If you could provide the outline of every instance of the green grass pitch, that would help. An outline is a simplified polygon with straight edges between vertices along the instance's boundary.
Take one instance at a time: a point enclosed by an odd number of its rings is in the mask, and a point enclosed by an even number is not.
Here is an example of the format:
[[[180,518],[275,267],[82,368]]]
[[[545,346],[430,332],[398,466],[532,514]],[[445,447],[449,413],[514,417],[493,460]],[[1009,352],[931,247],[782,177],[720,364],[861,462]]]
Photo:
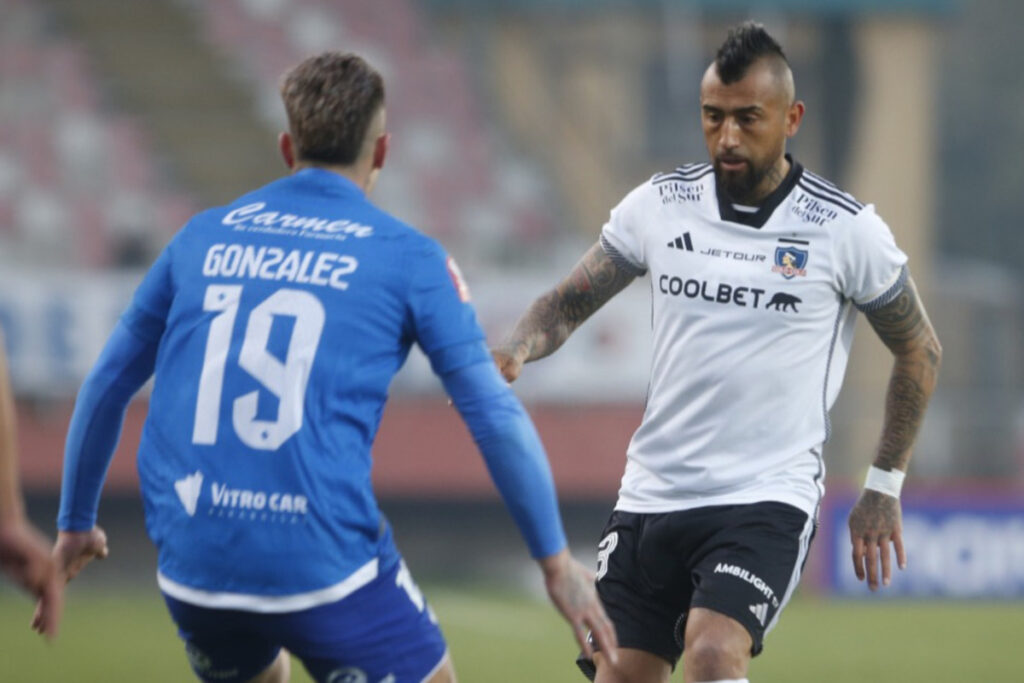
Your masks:
[[[807,681],[841,683],[1004,681],[1024,680],[1015,652],[1024,629],[1024,604],[835,602],[799,597],[785,612],[778,628],[767,638],[765,653],[752,663],[751,683],[797,683]],[[47,644],[28,630],[32,604],[5,587],[0,594],[0,681],[15,683],[70,681],[81,683],[117,681],[175,682],[192,680],[180,642],[157,594],[134,591],[118,595],[71,588],[62,631],[57,643]],[[459,677],[463,683],[584,681],[573,665],[575,650],[569,630],[546,604],[535,599],[480,589],[427,588],[426,592],[447,634]],[[301,666],[293,667],[293,681],[309,681]]]

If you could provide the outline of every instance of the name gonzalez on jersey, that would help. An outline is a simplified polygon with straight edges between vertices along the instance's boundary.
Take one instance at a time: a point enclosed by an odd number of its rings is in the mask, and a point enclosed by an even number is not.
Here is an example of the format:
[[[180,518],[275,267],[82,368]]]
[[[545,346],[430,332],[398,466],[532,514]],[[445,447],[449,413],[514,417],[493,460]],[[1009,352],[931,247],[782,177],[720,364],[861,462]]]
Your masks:
[[[326,286],[345,291],[349,284],[343,277],[356,271],[359,262],[355,257],[336,253],[274,247],[219,243],[209,247],[203,263],[202,274],[207,277],[247,278]]]

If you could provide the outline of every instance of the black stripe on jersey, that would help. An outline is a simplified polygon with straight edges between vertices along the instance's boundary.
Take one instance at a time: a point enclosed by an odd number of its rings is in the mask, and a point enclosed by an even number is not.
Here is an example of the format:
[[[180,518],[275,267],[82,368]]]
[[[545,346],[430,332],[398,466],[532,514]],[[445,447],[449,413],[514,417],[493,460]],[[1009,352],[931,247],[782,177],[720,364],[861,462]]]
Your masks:
[[[606,238],[602,233],[600,239],[600,243],[603,250],[617,267],[626,272],[637,277],[644,276],[648,270],[632,262],[621,254]]]
[[[826,195],[832,198],[833,202],[846,206],[857,212],[863,209],[863,205],[840,191],[831,189],[818,181],[806,177],[802,179],[806,186]]]
[[[691,183],[695,182],[713,173],[712,168],[703,173],[695,176],[684,176],[672,174],[659,177],[659,178],[652,179],[652,184],[657,185],[671,181]]]
[[[880,295],[871,301],[864,304],[856,304],[857,309],[865,313],[869,313],[877,310],[891,303],[904,289],[909,276],[909,269],[905,263],[901,268],[899,275],[893,285]]]
[[[808,171],[807,176],[821,184],[840,193],[855,203],[862,204],[851,193],[847,192],[831,181],[818,174]]]
[[[712,166],[707,162],[696,162],[694,163],[688,163],[674,169],[674,172],[686,174],[699,170],[703,170]]]
[[[847,304],[843,303],[839,308],[835,319],[827,357],[825,374],[823,383],[822,402],[822,412],[825,430],[825,443],[830,440],[832,428],[828,406],[828,393],[829,379],[832,367],[832,362],[835,348],[838,338],[842,320],[845,318],[846,311],[849,310]]]
[[[686,164],[667,172],[661,172],[655,173],[650,180],[655,181],[675,175],[687,175],[699,169],[697,168],[705,164],[699,164],[695,163],[693,164]]]
[[[826,196],[834,203],[841,205],[851,210],[856,214],[864,208],[862,204],[853,200],[847,198],[840,193],[824,188],[819,184],[804,179],[804,187]]]
[[[809,241],[793,239],[779,238],[777,242],[784,243],[797,244],[806,245],[810,245]]]
[[[852,215],[857,215],[859,210],[851,207],[851,206],[833,197],[828,196],[805,183],[802,180],[797,183],[802,190],[811,195],[823,201],[831,204],[846,211]]]
[[[857,207],[858,210],[863,209],[864,205],[851,195],[842,190],[832,183],[812,173],[808,172],[804,174],[804,179],[816,187],[820,187],[821,190],[829,194],[833,194],[838,197]]]
[[[706,168],[685,174],[676,172],[664,174],[660,174],[652,178],[652,184],[658,184],[670,181],[674,181],[693,182],[713,173],[713,168],[709,166]]]
[[[710,164],[705,162],[700,163],[685,164],[670,171],[665,173],[657,174],[662,176],[667,175],[683,175],[688,176],[703,172],[712,168]]]

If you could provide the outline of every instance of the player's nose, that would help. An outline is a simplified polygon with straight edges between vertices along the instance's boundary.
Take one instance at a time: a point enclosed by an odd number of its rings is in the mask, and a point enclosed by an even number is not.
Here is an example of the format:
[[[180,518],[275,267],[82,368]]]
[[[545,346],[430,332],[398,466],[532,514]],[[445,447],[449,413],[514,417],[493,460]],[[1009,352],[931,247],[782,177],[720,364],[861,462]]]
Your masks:
[[[737,122],[729,116],[723,123],[721,128],[720,143],[721,147],[726,150],[733,150],[739,146],[740,142],[740,128]]]

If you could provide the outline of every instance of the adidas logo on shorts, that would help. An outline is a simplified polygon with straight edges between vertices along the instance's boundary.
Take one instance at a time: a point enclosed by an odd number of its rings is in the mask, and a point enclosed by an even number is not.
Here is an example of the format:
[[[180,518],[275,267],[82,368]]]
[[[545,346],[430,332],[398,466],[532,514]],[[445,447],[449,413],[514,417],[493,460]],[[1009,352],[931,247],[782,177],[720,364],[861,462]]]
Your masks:
[[[767,603],[761,603],[756,605],[751,605],[748,607],[758,620],[761,625],[764,626],[767,615],[768,605]]]

